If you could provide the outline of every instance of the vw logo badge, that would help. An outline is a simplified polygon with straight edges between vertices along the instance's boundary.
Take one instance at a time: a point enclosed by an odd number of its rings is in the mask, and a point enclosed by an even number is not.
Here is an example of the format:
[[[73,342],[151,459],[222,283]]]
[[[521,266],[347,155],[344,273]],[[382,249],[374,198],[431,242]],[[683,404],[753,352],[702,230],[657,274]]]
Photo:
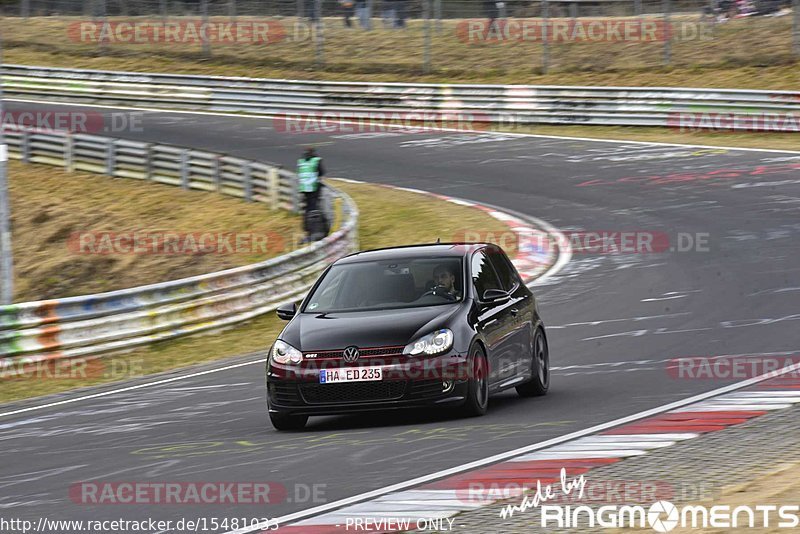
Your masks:
[[[350,346],[345,349],[343,353],[343,357],[344,361],[348,363],[352,363],[359,359],[359,349],[355,346]]]

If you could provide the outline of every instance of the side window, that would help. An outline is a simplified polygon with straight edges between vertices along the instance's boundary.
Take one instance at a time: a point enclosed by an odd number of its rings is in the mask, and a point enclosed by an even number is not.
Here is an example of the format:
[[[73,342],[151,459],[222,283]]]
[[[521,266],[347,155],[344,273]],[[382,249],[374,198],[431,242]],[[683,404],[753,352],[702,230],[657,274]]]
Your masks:
[[[520,281],[515,269],[506,256],[499,251],[495,250],[489,249],[489,257],[498,275],[503,288],[507,291],[512,291],[518,285]]]
[[[484,251],[480,250],[472,256],[471,269],[472,277],[478,298],[481,298],[485,292],[490,289],[502,289],[502,287],[496,273]]]

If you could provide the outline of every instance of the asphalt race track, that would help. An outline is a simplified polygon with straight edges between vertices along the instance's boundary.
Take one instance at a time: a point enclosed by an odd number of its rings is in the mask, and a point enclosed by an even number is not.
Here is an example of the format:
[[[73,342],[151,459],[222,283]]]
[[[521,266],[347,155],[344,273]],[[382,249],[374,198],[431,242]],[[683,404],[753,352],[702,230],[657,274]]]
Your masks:
[[[536,290],[549,335],[553,373],[551,392],[546,398],[520,399],[512,391],[492,399],[488,415],[473,419],[452,419],[444,414],[411,412],[383,415],[312,418],[304,433],[277,433],[266,416],[263,364],[253,364],[153,387],[0,418],[3,466],[0,470],[0,508],[5,516],[62,519],[277,517],[561,435],[726,385],[725,380],[675,379],[667,370],[668,360],[679,357],[800,352],[800,154],[628,144],[459,132],[286,134],[274,131],[270,119],[146,112],[140,132],[126,133],[126,137],[207,149],[293,166],[304,144],[316,144],[330,175],[421,189],[499,206],[543,219],[562,230],[662,232],[670,242],[661,252],[611,255],[576,252],[570,264]],[[288,497],[270,506],[84,505],[71,501],[69,486],[82,481],[274,481],[287,487]],[[677,251],[679,232],[700,239],[704,250]],[[56,106],[11,103],[11,110],[51,109]]]

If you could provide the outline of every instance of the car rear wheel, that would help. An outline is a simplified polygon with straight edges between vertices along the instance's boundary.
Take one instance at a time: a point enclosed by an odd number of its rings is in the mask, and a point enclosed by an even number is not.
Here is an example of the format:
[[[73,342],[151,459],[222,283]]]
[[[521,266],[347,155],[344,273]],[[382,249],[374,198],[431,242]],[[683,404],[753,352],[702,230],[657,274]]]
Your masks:
[[[271,422],[275,429],[280,431],[297,430],[304,428],[308,420],[308,416],[300,415],[291,415],[272,412],[269,415]]]
[[[549,352],[546,338],[542,329],[538,327],[534,336],[532,360],[532,378],[527,382],[516,387],[517,393],[523,397],[529,397],[545,395],[549,388],[550,373],[549,360]]]
[[[471,351],[471,359],[472,371],[468,383],[468,388],[466,401],[462,409],[463,414],[469,416],[479,416],[485,414],[488,408],[488,365],[486,357],[483,350],[479,345],[475,345]]]

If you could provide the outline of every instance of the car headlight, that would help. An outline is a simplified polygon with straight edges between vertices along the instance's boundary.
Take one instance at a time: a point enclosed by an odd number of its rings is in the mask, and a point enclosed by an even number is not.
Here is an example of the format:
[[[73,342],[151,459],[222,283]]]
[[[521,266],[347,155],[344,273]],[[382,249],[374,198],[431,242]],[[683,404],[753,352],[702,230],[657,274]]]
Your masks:
[[[291,363],[295,364],[299,364],[303,359],[302,353],[291,345],[280,340],[277,340],[274,344],[271,352],[271,356],[274,362],[282,364],[287,364]]]
[[[439,354],[448,351],[453,345],[454,336],[451,330],[447,329],[441,329],[422,337],[408,344],[404,349],[403,353],[414,356],[419,355],[430,355]]]

